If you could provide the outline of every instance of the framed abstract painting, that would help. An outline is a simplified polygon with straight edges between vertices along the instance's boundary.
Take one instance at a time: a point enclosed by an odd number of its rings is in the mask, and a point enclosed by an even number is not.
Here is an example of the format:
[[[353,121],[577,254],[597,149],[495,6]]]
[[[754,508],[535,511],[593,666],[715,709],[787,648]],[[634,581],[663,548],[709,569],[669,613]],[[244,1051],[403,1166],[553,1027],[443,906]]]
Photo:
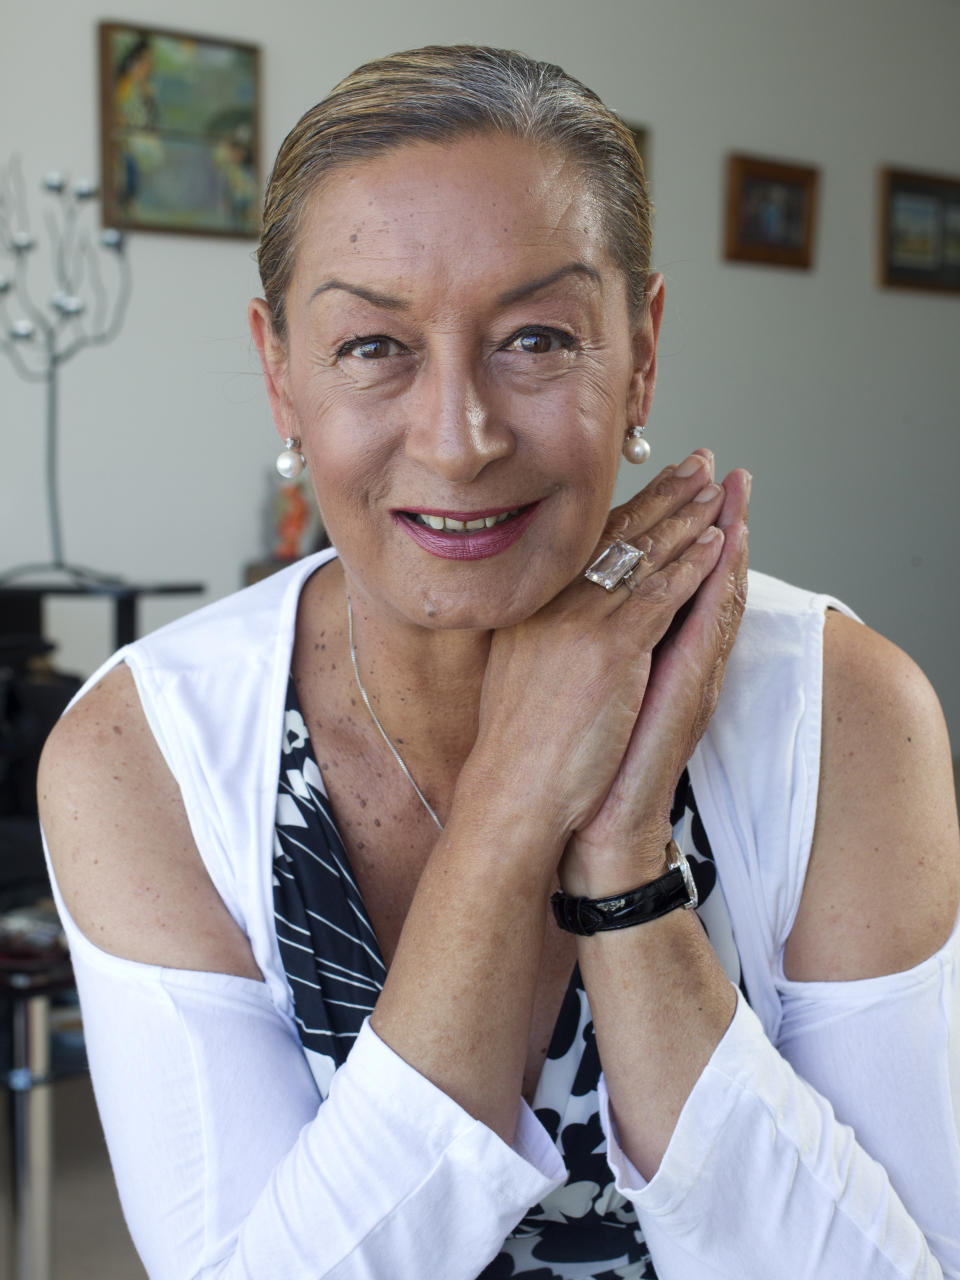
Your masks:
[[[126,229],[255,238],[259,229],[260,157],[259,50],[256,46],[185,33],[110,22],[99,25],[102,208],[104,225]]]

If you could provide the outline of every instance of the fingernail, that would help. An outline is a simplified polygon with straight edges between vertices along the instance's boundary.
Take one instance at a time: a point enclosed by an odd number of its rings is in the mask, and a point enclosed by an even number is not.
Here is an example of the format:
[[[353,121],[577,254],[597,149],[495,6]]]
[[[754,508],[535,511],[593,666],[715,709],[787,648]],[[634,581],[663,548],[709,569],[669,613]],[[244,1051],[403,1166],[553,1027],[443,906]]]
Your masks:
[[[706,464],[706,459],[700,454],[692,454],[677,467],[675,473],[677,477],[683,478],[687,478],[693,475]]]
[[[753,475],[749,472],[747,473],[746,490],[746,494],[749,501],[752,488],[753,479]]]
[[[718,536],[722,536],[722,531],[716,526],[710,526],[697,538],[697,543],[709,543],[715,540]]]
[[[702,488],[693,499],[694,502],[703,503],[710,501],[719,496],[722,491],[721,486],[715,483],[711,483]]]

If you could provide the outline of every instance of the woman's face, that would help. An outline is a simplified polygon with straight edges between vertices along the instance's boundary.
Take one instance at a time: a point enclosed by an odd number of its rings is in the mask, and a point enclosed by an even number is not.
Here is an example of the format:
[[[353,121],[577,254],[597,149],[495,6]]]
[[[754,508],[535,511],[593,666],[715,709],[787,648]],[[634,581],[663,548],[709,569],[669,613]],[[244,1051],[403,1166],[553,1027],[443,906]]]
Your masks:
[[[287,305],[287,344],[272,340],[265,303],[253,303],[252,328],[263,358],[279,433],[300,438],[321,509],[354,594],[399,621],[444,628],[490,628],[516,622],[546,603],[585,566],[607,516],[625,429],[645,417],[652,389],[660,287],[644,323],[633,332],[628,316],[625,281],[605,250],[599,209],[579,170],[562,156],[507,137],[480,135],[448,145],[412,144],[335,172],[305,208]]]

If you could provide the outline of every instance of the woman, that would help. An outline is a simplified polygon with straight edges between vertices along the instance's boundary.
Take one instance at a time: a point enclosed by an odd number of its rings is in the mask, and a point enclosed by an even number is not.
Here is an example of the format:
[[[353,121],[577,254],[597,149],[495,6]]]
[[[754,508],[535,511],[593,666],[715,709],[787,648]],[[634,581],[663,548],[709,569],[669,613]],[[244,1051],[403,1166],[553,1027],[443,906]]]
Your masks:
[[[159,107],[152,82],[154,67],[154,54],[148,36],[138,36],[116,65],[114,92],[114,126],[119,137],[118,166],[121,170],[116,177],[116,191],[118,202],[128,215],[137,216],[136,204],[141,195],[141,181],[144,174],[159,167],[163,160],[164,146],[158,135]]]
[[[306,461],[335,547],[123,651],[50,738],[40,777],[43,819],[73,949],[98,1100],[129,1224],[150,1274],[273,1277],[855,1277],[960,1275],[960,1162],[947,1043],[956,1027],[958,852],[945,729],[933,695],[907,658],[830,601],[756,575],[735,646],[746,587],[746,472],[715,482],[707,449],[667,468],[626,506],[607,512],[621,450],[637,461],[654,388],[664,281],[649,269],[649,218],[639,162],[627,132],[593,94],[555,68],[497,50],[428,48],[360,68],[299,123],[282,146],[267,195],[260,261],[265,293],[249,314],[288,474]]]

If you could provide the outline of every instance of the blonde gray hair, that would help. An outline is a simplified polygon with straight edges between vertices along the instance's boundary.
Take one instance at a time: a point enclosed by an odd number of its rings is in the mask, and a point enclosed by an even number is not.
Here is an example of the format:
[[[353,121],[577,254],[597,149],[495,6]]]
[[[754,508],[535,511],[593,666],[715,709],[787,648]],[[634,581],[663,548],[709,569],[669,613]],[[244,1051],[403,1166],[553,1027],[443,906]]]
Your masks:
[[[286,336],[285,298],[293,272],[300,222],[308,197],[326,177],[339,168],[412,142],[446,143],[470,134],[496,132],[554,148],[581,167],[585,181],[593,185],[605,222],[608,251],[625,276],[631,314],[642,314],[651,254],[651,212],[642,165],[630,130],[591,90],[553,64],[536,61],[516,51],[463,45],[425,47],[366,63],[344,79],[294,126],[279,150],[266,191],[258,259],[261,279],[278,338]]]

